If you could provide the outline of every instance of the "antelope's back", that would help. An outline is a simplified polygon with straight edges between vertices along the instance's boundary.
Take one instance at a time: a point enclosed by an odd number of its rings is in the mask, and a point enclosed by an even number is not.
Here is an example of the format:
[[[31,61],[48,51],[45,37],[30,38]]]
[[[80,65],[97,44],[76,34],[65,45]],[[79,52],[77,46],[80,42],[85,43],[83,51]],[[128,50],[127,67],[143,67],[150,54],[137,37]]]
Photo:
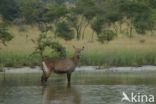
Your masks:
[[[60,72],[64,73],[71,72],[75,70],[75,66],[74,62],[70,59],[69,58],[66,58],[57,60],[56,59],[54,71],[58,73],[62,73]]]
[[[76,66],[73,61],[72,59],[68,58],[59,58],[55,59],[46,59],[45,62],[49,70],[50,68],[50,70],[55,72],[58,73],[66,73],[74,71]]]

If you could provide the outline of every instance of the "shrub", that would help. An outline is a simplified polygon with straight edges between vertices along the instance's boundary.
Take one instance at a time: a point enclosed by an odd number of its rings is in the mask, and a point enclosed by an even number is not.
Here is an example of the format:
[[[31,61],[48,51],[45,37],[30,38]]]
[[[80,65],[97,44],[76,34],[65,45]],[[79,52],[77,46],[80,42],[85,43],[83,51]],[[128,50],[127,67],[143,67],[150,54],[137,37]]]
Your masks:
[[[117,37],[117,34],[111,30],[104,30],[99,34],[97,35],[98,39],[99,42],[103,43],[108,42],[114,39],[115,37],[116,35]]]
[[[57,55],[60,57],[65,57],[66,55],[66,50],[62,45],[57,42],[52,42],[51,47],[56,53],[57,51]]]

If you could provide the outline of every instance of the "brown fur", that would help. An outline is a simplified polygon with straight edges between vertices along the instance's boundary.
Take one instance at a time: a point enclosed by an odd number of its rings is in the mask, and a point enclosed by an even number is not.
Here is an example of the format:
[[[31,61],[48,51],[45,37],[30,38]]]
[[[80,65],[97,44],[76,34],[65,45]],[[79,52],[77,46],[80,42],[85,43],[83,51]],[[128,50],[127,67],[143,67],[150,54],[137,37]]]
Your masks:
[[[75,53],[73,57],[71,58],[53,58],[45,59],[42,64],[43,64],[43,72],[44,72],[41,79],[42,83],[43,81],[47,81],[52,72],[59,73],[57,74],[65,73],[67,74],[68,82],[69,84],[70,82],[71,73],[75,70],[77,63],[79,63],[81,51],[85,48],[84,47],[82,48],[78,48],[72,47],[75,49]]]
[[[56,59],[51,58],[44,60],[44,61],[48,68],[50,72],[61,73],[66,73],[74,71],[74,70],[76,66],[72,59],[68,58],[64,58]]]

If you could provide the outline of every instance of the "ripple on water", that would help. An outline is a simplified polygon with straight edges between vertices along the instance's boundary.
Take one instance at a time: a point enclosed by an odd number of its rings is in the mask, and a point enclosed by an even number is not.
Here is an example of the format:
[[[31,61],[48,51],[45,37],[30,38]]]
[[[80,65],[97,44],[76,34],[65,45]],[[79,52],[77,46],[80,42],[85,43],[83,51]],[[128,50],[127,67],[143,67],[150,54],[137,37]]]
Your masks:
[[[58,85],[49,85],[45,87],[39,86],[20,86],[4,87],[0,87],[0,104],[122,104],[121,101],[122,95],[122,91],[124,91],[127,93],[132,93],[130,92],[138,93],[138,92],[146,94],[151,94],[156,95],[156,86],[136,85],[74,85],[70,87],[72,88],[67,88],[66,86]]]

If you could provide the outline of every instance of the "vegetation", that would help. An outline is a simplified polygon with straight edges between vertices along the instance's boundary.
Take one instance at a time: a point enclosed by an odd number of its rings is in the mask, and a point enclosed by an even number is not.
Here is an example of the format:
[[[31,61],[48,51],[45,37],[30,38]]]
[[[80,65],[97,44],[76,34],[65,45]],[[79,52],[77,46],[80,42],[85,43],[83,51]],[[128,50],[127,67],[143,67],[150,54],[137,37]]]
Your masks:
[[[3,22],[1,22],[0,25],[0,43],[3,43],[1,44],[6,45],[6,42],[10,41],[13,37],[7,30],[7,24],[6,24]]]
[[[77,44],[77,46],[83,45],[88,46],[87,50],[82,57],[82,64],[86,65],[138,65],[151,64],[156,65],[155,44],[154,37],[156,26],[156,5],[155,0],[75,0],[33,0],[29,1],[25,0],[0,0],[0,15],[2,23],[0,26],[0,40],[4,45],[6,41],[10,41],[14,35],[14,39],[9,43],[7,47],[2,46],[2,49],[0,53],[0,61],[6,66],[20,66],[34,64],[34,65],[38,64],[40,59],[47,57],[64,57],[67,55],[71,56],[71,46]],[[27,47],[29,50],[23,52],[23,47]],[[117,48],[116,49],[115,45],[122,45]],[[65,46],[69,51],[66,52]],[[101,44],[99,43],[109,43],[107,44]],[[127,49],[127,44],[129,44]],[[119,42],[122,41],[122,44]],[[136,49],[140,49],[139,51]]]
[[[97,35],[98,39],[98,41],[100,41],[102,43],[108,42],[114,39],[116,35],[117,34],[110,30],[104,30],[99,34]]]
[[[155,42],[156,44],[155,38],[147,36],[140,36],[138,37],[134,37],[133,40],[126,37],[122,38],[115,39],[109,43],[104,45],[97,42],[92,43],[88,43],[85,41],[77,41],[73,40],[68,42],[61,40],[60,41],[61,45],[62,43],[65,48],[66,46],[67,56],[70,57],[74,54],[73,53],[72,45],[76,45],[76,47],[80,47],[84,45],[85,46],[85,50],[82,54],[81,61],[80,65],[93,65],[114,66],[130,66],[151,65],[156,65],[156,49]],[[23,66],[33,66],[40,65],[40,62],[41,58],[38,53],[31,56],[30,56],[36,46],[30,41],[25,41],[27,40],[23,38],[25,37],[24,35],[20,37],[16,37],[10,42],[9,43],[7,47],[3,47],[3,49],[0,53],[0,61],[6,66],[20,67]],[[50,52],[46,52],[45,51],[44,56],[52,57],[55,56],[57,52],[52,54],[51,53],[52,49],[51,48]],[[140,42],[141,39],[145,39],[147,40],[143,43]],[[26,42],[27,45],[24,44],[23,41]],[[50,49],[46,49],[46,51],[48,50]],[[89,38],[90,37],[86,38],[89,39]],[[15,48],[16,50],[13,49]]]
[[[56,25],[56,33],[58,37],[62,37],[63,38],[67,41],[73,39],[74,37],[74,31],[70,28],[72,27],[68,27],[70,26],[65,22],[64,21],[59,23]]]
[[[73,35],[73,33],[76,37],[76,39],[84,39],[86,32],[85,32],[87,27],[89,27],[97,34],[104,29],[110,28],[108,29],[110,29],[118,34],[120,33],[122,29],[122,25],[127,25],[127,32],[129,37],[133,37],[133,33],[136,32],[140,34],[144,34],[148,31],[152,31],[155,30],[156,18],[156,14],[155,16],[156,11],[155,6],[154,7],[155,3],[153,0],[134,0],[136,1],[130,0],[104,0],[100,1],[94,0],[79,0],[75,1],[69,0],[63,0],[58,3],[56,0],[33,0],[29,1],[21,0],[12,0],[11,2],[8,0],[1,0],[0,12],[1,16],[3,19],[12,23],[19,24],[26,24],[30,25],[38,23],[46,23],[47,28],[48,27],[52,27],[52,28],[48,30],[53,30],[54,34],[56,31],[54,30],[67,31],[63,34],[58,36],[62,36],[64,35],[71,39],[72,39]],[[65,30],[57,28],[64,28],[62,27],[63,25]],[[72,30],[76,31],[74,33],[70,30]],[[68,32],[71,35],[67,35]]]

